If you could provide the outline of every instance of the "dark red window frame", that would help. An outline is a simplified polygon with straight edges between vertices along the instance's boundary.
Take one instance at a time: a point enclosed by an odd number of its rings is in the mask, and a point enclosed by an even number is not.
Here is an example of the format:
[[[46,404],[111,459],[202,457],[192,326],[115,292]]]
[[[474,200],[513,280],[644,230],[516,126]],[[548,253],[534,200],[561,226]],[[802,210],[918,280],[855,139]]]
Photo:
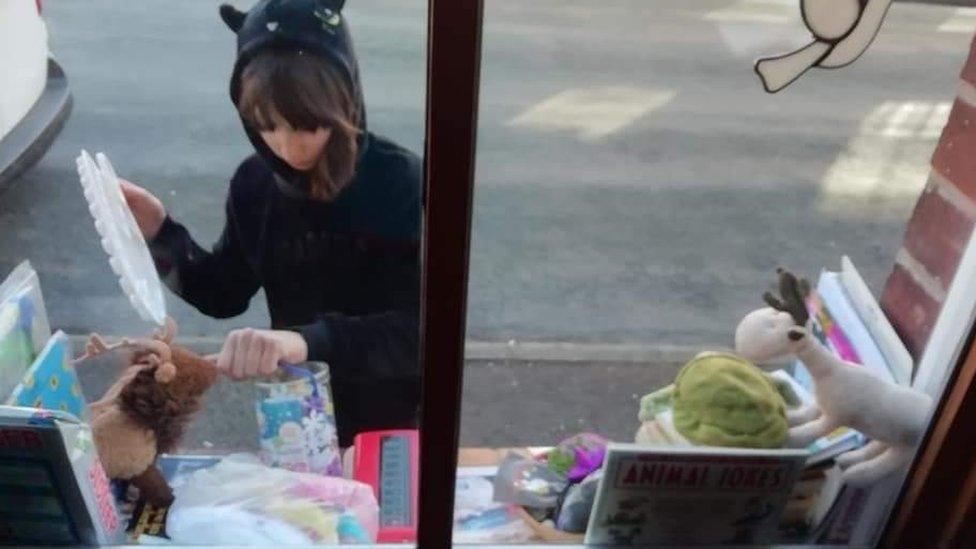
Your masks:
[[[482,11],[482,0],[429,0],[426,146],[425,151],[426,202],[424,222],[422,337],[423,392],[421,418],[421,460],[418,547],[445,547],[450,545],[453,521],[454,485],[457,461],[465,333],[467,283],[478,105]]]

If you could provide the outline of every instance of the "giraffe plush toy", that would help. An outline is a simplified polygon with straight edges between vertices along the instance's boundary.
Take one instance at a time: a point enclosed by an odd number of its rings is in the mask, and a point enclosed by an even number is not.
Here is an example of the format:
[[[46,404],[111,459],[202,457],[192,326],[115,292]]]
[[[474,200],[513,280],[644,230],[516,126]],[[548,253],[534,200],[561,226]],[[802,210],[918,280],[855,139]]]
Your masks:
[[[901,469],[911,461],[917,444],[924,433],[933,407],[932,399],[922,392],[892,383],[877,376],[862,366],[842,360],[822,344],[810,331],[805,299],[809,291],[809,285],[786,270],[779,269],[780,297],[767,292],[763,298],[769,306],[752,312],[743,318],[736,330],[735,343],[737,354],[758,363],[793,354],[804,363],[814,380],[816,405],[788,412],[788,446],[804,447],[838,427],[845,426],[858,430],[871,440],[866,446],[841,455],[837,461],[844,470],[843,479],[851,485],[869,485]]]

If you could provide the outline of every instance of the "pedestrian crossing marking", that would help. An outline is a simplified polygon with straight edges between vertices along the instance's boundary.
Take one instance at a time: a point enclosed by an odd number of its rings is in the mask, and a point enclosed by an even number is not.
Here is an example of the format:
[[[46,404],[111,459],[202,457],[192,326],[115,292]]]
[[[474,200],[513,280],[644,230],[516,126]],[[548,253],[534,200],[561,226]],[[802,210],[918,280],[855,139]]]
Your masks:
[[[946,102],[907,101],[886,101],[874,108],[862,121],[857,132],[827,171],[821,185],[821,210],[832,211],[851,205],[848,199],[892,199],[917,197],[925,185],[929,174],[929,161],[951,110],[951,104]],[[862,207],[862,202],[853,206]]]
[[[791,0],[741,0],[729,6],[708,12],[703,16],[705,20],[718,22],[783,23],[788,23],[797,19],[799,11],[799,3]]]
[[[937,32],[948,33],[955,33],[972,34],[976,29],[976,8],[957,8],[953,10],[952,15],[937,27]]]
[[[527,109],[509,122],[511,126],[524,127],[542,131],[562,131],[575,133],[579,139],[586,141],[598,140],[617,132],[649,113],[665,106],[675,97],[675,91],[664,89],[648,89],[624,86],[613,86],[587,89],[567,89]]]

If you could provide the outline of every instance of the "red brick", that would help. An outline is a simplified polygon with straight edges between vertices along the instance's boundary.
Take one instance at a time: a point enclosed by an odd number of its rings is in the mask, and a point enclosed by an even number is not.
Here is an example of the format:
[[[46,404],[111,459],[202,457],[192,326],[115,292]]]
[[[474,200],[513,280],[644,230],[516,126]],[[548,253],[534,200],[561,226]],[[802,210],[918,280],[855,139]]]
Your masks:
[[[960,259],[973,229],[974,221],[946,200],[937,192],[925,192],[921,196],[909,221],[904,240],[904,246],[916,260],[920,262],[932,276],[938,279],[943,290],[947,290],[954,276]]]
[[[896,264],[888,278],[880,300],[881,307],[913,357],[917,362],[921,357],[941,308],[941,304],[928,295],[912,278],[910,274],[900,265]]]
[[[970,199],[976,201],[976,107],[963,100],[957,99],[954,104],[948,120],[932,158],[932,167]]]
[[[976,85],[976,38],[975,36],[971,46],[970,54],[961,72],[960,77],[965,80]]]

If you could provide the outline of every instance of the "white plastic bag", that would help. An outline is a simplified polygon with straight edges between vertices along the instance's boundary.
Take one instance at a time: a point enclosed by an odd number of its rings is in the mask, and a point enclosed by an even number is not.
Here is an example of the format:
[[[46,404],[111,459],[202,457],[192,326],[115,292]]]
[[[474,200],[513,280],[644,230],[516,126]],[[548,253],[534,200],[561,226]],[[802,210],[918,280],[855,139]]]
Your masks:
[[[253,455],[235,454],[226,457],[217,465],[180,478],[173,486],[175,498],[167,519],[167,531],[174,542],[179,544],[252,543],[250,536],[260,545],[288,545],[318,543],[372,543],[376,539],[379,509],[371,488],[364,484],[346,479],[296,472],[268,467]],[[244,528],[248,536],[241,535]],[[200,524],[210,524],[206,529]]]
[[[196,507],[181,507],[170,510],[167,519],[167,533],[171,541],[176,544],[211,545],[221,546],[234,545],[269,546],[278,545],[312,545],[314,541],[297,528],[277,519],[272,519],[231,506],[200,506]]]

